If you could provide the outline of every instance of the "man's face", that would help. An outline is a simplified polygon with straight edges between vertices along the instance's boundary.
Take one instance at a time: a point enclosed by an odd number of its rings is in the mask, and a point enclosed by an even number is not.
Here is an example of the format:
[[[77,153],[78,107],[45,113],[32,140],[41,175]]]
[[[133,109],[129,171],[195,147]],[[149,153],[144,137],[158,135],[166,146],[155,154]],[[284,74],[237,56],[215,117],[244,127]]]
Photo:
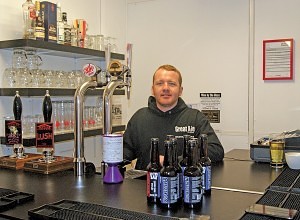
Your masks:
[[[160,69],[155,73],[154,80],[152,87],[152,94],[156,99],[157,106],[161,111],[165,112],[175,107],[178,101],[179,96],[181,96],[183,88],[180,86],[179,81],[179,74],[173,71],[169,71],[162,69]]]

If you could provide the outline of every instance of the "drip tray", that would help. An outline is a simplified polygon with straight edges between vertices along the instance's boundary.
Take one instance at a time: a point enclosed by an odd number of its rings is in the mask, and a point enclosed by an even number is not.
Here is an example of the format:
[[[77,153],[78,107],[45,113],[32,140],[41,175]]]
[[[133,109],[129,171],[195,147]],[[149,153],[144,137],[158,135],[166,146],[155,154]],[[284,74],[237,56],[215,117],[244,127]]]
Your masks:
[[[42,158],[42,155],[40,154],[25,154],[24,158],[16,158],[8,156],[0,157],[0,167],[5,168],[13,169],[18,170],[23,168],[25,162],[30,161],[36,159]]]
[[[269,188],[273,190],[284,191],[289,191],[293,188],[295,183],[299,184],[298,185],[297,187],[299,190],[299,185],[300,183],[297,183],[297,180],[299,180],[300,174],[300,170],[294,170],[287,167],[282,172],[273,182],[269,187]]]
[[[49,163],[47,163],[42,160],[38,159],[29,161],[24,164],[24,171],[35,172],[37,173],[48,174],[54,173],[71,169],[73,169],[73,158],[69,157],[54,156],[55,160],[53,162]]]
[[[16,206],[32,200],[34,199],[34,195],[32,194],[21,192],[16,191],[8,189],[2,188],[0,188],[0,212],[2,212],[13,208]]]
[[[97,204],[79,202],[67,200],[61,200],[61,201],[54,203],[42,206],[38,208],[34,209],[28,211],[28,215],[33,219],[60,219],[69,220],[78,219],[82,220],[86,219],[99,220],[108,220],[112,219],[117,220],[117,219],[140,220],[140,219],[147,220],[157,219],[158,220],[179,220],[179,218],[168,217],[137,212],[115,208],[110,207]]]

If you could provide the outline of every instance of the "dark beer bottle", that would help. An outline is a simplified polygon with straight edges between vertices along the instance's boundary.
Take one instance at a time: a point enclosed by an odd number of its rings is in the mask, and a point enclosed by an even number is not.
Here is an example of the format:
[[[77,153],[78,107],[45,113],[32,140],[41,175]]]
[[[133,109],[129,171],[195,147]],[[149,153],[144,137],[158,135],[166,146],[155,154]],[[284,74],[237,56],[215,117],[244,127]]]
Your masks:
[[[178,207],[177,206],[177,174],[174,166],[173,155],[173,146],[171,141],[167,140],[164,141],[165,151],[163,165],[163,167],[160,172],[161,181],[160,182],[160,187],[161,191],[160,196],[160,203],[161,207],[170,209]]]
[[[160,171],[162,167],[159,160],[159,152],[158,148],[159,144],[159,139],[157,138],[151,138],[151,147],[150,162],[148,166],[147,167],[147,201],[150,203],[159,203],[160,195]]]
[[[211,161],[208,155],[208,136],[205,134],[201,134],[200,137],[200,145],[199,143],[200,150],[200,154],[199,162],[201,165],[203,169],[203,176],[202,181],[203,179],[202,186],[203,184],[204,195],[210,195],[211,193]]]
[[[182,186],[183,174],[182,169],[179,163],[178,162],[178,153],[177,144],[177,140],[174,136],[174,138],[171,138],[171,140],[173,147],[173,157],[174,167],[176,171],[177,175],[177,198],[179,204],[182,200]]]
[[[188,141],[190,140],[191,136],[189,135],[183,135],[183,155],[182,153],[183,157],[181,161],[180,160],[180,165],[182,169],[182,171],[183,173],[186,166],[187,166],[188,150]]]
[[[43,103],[43,107],[42,111],[43,109],[44,122],[51,122],[52,108],[52,104],[51,99],[49,94],[49,90],[46,90],[46,93],[44,97]]]
[[[13,111],[15,120],[21,120],[22,108],[22,103],[21,98],[19,94],[19,91],[16,91],[16,94],[14,98],[13,105]]]
[[[202,170],[201,165],[199,166],[197,165],[198,159],[197,161],[198,155],[197,157],[198,152],[197,141],[196,139],[191,139],[188,143],[188,154],[187,167],[185,168],[184,175],[184,194],[183,196],[184,206],[188,208],[199,208],[201,204],[203,195],[202,184]]]

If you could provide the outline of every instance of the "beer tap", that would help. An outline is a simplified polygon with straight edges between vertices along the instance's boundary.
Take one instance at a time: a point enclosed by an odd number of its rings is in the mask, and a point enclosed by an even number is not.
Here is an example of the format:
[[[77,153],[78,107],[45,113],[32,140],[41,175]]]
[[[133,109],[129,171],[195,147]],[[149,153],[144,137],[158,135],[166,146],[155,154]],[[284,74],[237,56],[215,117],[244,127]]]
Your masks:
[[[126,66],[122,65],[119,61],[111,61],[110,45],[105,50],[105,59],[107,66],[106,71],[103,71],[99,68],[92,64],[86,64],[83,68],[84,74],[91,77],[90,81],[84,83],[76,89],[74,97],[75,124],[74,131],[74,174],[77,176],[82,176],[85,172],[86,161],[84,155],[84,149],[83,126],[82,122],[83,120],[83,108],[84,98],[85,94],[88,89],[93,89],[100,88],[106,85],[106,87],[103,93],[103,101],[104,117],[103,134],[111,134],[112,130],[112,122],[111,109],[112,107],[111,98],[116,88],[121,88],[125,86],[130,87],[131,85],[131,78],[130,69]],[[105,73],[106,82],[103,82],[102,77]]]

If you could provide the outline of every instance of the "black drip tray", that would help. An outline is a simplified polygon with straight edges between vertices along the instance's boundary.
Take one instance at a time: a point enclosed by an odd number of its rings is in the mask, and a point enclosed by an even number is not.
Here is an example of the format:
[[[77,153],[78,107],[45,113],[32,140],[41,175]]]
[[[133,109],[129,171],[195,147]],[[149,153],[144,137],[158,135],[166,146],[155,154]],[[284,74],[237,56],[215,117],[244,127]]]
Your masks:
[[[274,218],[266,216],[264,216],[256,214],[249,213],[245,213],[240,219],[241,220],[274,220]]]
[[[34,195],[32,194],[26,193],[8,189],[0,188],[0,212],[2,212],[13,208],[18,205],[22,204],[26,202],[34,199]]]
[[[137,212],[115,208],[110,207],[97,204],[79,202],[75,201],[65,200],[61,200],[61,201],[54,203],[42,206],[38,208],[34,209],[28,211],[28,215],[33,219],[53,219],[76,220],[82,220],[86,219],[97,220],[109,220],[114,219],[114,220],[118,219],[127,220],[125,219],[132,220],[150,220],[154,219],[161,220],[178,220],[179,218],[168,217]]]
[[[300,174],[300,170],[294,170],[287,167],[282,172],[274,181],[270,186],[270,189],[278,190],[283,191],[289,191],[291,188],[293,184],[297,179]]]
[[[296,193],[300,193],[300,178],[298,178],[292,187],[291,191]]]
[[[285,192],[269,190],[267,190],[263,195],[257,202],[257,204],[267,205],[272,206],[281,207],[281,206],[283,202],[289,195],[289,193]]]

